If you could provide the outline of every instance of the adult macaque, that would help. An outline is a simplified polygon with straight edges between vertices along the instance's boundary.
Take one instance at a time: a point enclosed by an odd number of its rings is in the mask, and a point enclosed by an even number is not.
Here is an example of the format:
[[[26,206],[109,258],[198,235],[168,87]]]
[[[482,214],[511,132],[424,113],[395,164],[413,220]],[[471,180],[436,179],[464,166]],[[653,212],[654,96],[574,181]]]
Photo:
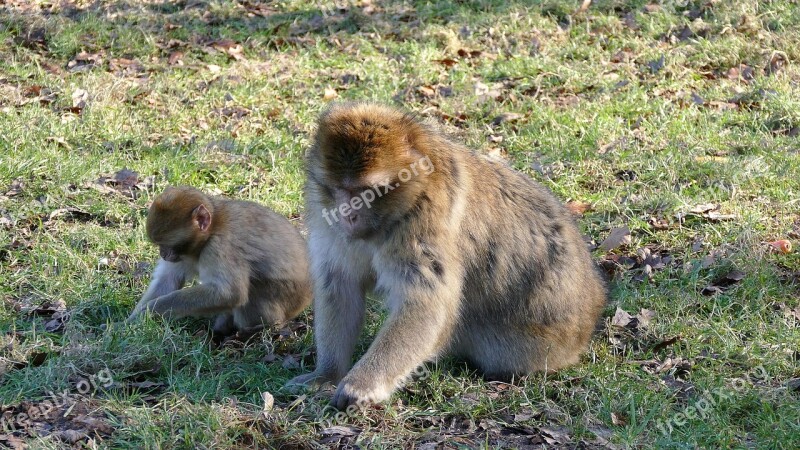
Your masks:
[[[479,156],[401,111],[383,106],[361,103],[334,105],[320,117],[315,139],[307,155],[306,220],[310,235],[311,270],[315,289],[315,338],[317,349],[316,371],[290,380],[290,385],[318,385],[325,382],[339,384],[332,403],[340,409],[352,404],[385,400],[421,364],[447,352],[469,361],[489,376],[504,377],[539,371],[552,371],[577,362],[587,345],[606,301],[606,291],[570,213],[548,190],[502,163]],[[373,290],[385,297],[390,315],[365,355],[351,368],[351,361],[364,316],[366,291]]]
[[[131,315],[129,321],[149,310],[154,313],[175,318],[190,316],[216,316],[213,331],[223,334],[281,323],[295,317],[310,303],[312,294],[306,247],[302,237],[287,219],[256,203],[207,196],[192,187],[170,187],[156,198],[149,210],[146,228],[149,239],[160,247],[160,257],[149,287]],[[184,283],[198,277],[200,283],[182,290]]]

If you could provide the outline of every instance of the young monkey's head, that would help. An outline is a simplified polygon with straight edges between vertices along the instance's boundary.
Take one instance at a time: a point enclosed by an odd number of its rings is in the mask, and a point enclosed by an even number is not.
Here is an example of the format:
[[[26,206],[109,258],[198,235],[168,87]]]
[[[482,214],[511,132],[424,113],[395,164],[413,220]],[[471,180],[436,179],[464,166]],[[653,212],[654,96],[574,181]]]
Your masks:
[[[153,201],[148,213],[146,228],[147,236],[154,244],[158,245],[161,258],[170,262],[178,262],[185,256],[193,256],[198,254],[210,235],[212,222],[213,206],[208,197],[195,188],[183,187],[169,187]]]

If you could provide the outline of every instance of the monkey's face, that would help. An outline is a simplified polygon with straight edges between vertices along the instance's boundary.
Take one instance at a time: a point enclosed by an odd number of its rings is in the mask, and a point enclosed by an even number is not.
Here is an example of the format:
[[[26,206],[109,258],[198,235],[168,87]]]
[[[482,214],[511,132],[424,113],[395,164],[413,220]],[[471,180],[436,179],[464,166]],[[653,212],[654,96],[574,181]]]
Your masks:
[[[321,214],[328,225],[337,228],[347,239],[368,239],[383,231],[389,231],[395,223],[403,218],[415,205],[424,188],[424,183],[418,179],[399,179],[396,175],[389,176],[382,172],[378,174],[384,178],[376,178],[369,173],[356,177],[349,176],[339,179],[326,172],[316,173],[310,172],[308,181],[311,212]]]
[[[171,262],[177,262],[181,261],[181,256],[175,248],[163,245],[159,245],[160,257],[166,261]]]
[[[178,234],[172,234],[174,235],[158,236],[154,236],[155,239],[150,238],[159,248],[159,254],[162,259],[169,262],[178,262],[192,253],[192,241]]]
[[[416,206],[416,201],[427,184],[427,177],[434,171],[430,158],[415,150],[416,131],[412,119],[396,112],[386,115],[373,113],[369,108],[338,108],[334,107],[322,116],[313,146],[309,151],[307,163],[309,207],[318,211],[331,227],[335,227],[349,239],[367,239],[380,232],[390,230],[395,223]]]

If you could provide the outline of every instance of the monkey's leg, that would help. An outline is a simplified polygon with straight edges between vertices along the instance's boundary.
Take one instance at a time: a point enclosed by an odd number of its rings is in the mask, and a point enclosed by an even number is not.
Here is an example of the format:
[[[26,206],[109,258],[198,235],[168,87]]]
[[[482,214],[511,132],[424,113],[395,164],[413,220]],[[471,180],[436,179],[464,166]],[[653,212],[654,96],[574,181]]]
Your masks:
[[[365,304],[365,292],[361,281],[339,272],[325,274],[320,280],[335,280],[331,282],[317,283],[314,308],[314,326],[317,357],[315,372],[296,377],[288,382],[287,386],[306,385],[316,387],[328,382],[336,383],[346,374],[350,366],[355,346],[363,324]]]
[[[230,313],[223,313],[216,317],[214,323],[212,327],[213,332],[221,335],[226,336],[232,334],[235,330],[233,315]]]
[[[143,313],[147,308],[147,304],[154,299],[178,290],[182,288],[191,271],[189,267],[184,263],[180,262],[174,263],[159,259],[153,274],[151,282],[148,288],[128,319],[129,322]]]
[[[288,316],[287,307],[294,314],[298,303],[306,305],[305,299],[298,299],[297,284],[294,280],[267,280],[255,282],[250,288],[250,297],[247,303],[233,311],[233,318],[236,330],[243,330],[255,327],[272,326],[284,323],[297,315]]]
[[[257,304],[251,296],[251,300],[245,305],[234,310],[232,314],[233,325],[236,330],[245,330],[256,327],[272,326],[283,322],[283,312],[281,308],[266,298],[259,299]]]
[[[379,402],[388,399],[392,392],[406,382],[412,371],[434,357],[447,345],[457,314],[457,307],[460,294],[460,283],[452,276],[449,282],[431,282],[427,288],[423,282],[412,286],[398,285],[388,296],[389,305],[397,305],[367,352],[344,378],[339,385],[331,402],[341,410],[349,405]]]

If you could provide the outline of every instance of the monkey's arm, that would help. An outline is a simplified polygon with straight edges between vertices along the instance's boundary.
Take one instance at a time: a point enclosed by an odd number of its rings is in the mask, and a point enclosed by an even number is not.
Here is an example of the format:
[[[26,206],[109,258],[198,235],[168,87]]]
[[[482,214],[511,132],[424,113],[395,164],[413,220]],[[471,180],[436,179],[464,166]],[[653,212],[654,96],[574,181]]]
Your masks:
[[[228,311],[242,305],[248,300],[249,282],[250,269],[247,263],[239,258],[235,250],[228,247],[222,242],[214,242],[207,245],[204,249],[197,263],[200,283],[188,288],[174,291],[150,300],[143,308],[154,313],[174,318],[190,316],[204,316],[213,315]]]
[[[379,402],[387,399],[391,393],[405,382],[412,371],[435,356],[445,347],[458,313],[457,306],[461,291],[460,277],[452,276],[438,277],[431,273],[416,280],[407,280],[407,274],[400,275],[404,280],[390,280],[386,284],[390,286],[388,300],[391,310],[390,316],[367,352],[340,383],[333,399],[333,404],[340,409],[352,404]],[[387,276],[397,277],[401,272],[395,272]],[[379,278],[378,285],[383,284]]]
[[[200,284],[184,289],[178,290],[150,301],[145,308],[156,314],[172,318],[180,318],[190,316],[209,316],[232,310],[243,303],[239,299],[246,298],[246,289],[243,297],[230,287],[216,284]]]
[[[153,274],[151,282],[148,288],[133,311],[128,320],[132,320],[144,312],[148,303],[154,299],[178,290],[182,288],[189,273],[189,269],[185,263],[181,262],[169,262],[162,259],[159,259]]]
[[[337,383],[347,372],[350,367],[355,346],[363,324],[365,304],[364,289],[361,281],[352,277],[344,271],[332,269],[333,264],[315,264],[314,278],[320,281],[315,283],[314,308],[314,327],[317,358],[315,371],[296,377],[288,382],[286,386],[308,385],[314,388],[327,382]]]

